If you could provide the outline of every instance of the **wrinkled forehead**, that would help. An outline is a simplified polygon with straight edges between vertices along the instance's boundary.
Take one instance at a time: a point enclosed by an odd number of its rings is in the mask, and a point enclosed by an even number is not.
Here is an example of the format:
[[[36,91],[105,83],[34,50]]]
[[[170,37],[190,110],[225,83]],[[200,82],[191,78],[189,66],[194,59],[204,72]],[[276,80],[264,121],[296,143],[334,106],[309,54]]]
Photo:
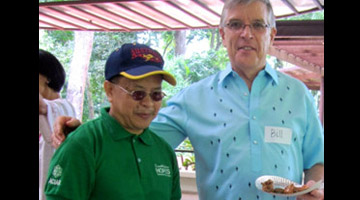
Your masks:
[[[269,23],[269,15],[265,4],[261,2],[257,1],[249,4],[238,4],[228,9],[227,16],[226,14],[225,22],[227,22],[231,20],[239,20],[248,23],[256,21],[261,21],[265,23]]]
[[[275,28],[276,26],[275,17],[273,13],[271,3],[266,0],[227,0],[223,8],[220,21],[220,27],[224,27],[228,21],[229,18],[228,13],[232,10],[236,12],[244,12],[248,9],[244,10],[244,8],[255,6],[256,7],[260,7],[258,8],[262,10],[261,11],[256,13],[258,14],[262,14],[262,18],[264,19],[264,22]],[[235,10],[234,8],[238,7],[238,5],[243,5],[242,10]]]

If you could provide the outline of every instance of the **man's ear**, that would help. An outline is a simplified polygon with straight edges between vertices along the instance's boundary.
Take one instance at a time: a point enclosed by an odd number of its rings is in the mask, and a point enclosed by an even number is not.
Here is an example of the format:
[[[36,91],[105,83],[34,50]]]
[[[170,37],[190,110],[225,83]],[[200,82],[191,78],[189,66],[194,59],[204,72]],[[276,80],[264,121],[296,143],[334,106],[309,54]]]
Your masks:
[[[226,48],[225,39],[225,35],[224,28],[222,27],[220,27],[219,30],[220,35],[222,39],[222,43],[225,48]]]
[[[109,81],[105,80],[104,85],[104,89],[109,102],[111,103],[112,101],[113,95],[114,89],[113,91],[114,87],[113,84]]]
[[[271,28],[270,39],[270,45],[272,45],[275,39],[276,33],[277,33],[277,29],[275,28]]]

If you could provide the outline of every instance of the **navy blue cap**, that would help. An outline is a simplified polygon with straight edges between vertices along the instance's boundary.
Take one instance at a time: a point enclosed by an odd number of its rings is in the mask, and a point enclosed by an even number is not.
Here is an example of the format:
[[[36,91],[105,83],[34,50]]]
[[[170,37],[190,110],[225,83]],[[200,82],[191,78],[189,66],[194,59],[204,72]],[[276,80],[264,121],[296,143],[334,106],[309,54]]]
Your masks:
[[[155,50],[146,45],[142,44],[132,43],[128,43],[121,46],[121,47],[112,52],[106,62],[105,69],[105,76],[106,80],[109,80],[115,76],[120,75],[133,80],[141,79],[149,76],[158,74],[163,75],[163,79],[175,87],[176,81],[173,75],[163,70],[164,61],[161,55]]]

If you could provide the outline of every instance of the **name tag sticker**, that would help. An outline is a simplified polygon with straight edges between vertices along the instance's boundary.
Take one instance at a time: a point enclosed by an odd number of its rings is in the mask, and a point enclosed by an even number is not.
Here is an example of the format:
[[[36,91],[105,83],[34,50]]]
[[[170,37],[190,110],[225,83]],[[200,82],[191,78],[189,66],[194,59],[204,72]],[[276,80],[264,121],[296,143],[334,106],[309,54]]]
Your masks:
[[[280,127],[265,126],[265,142],[268,143],[275,143],[286,144],[290,145],[291,143],[292,134],[292,130],[288,128]]]

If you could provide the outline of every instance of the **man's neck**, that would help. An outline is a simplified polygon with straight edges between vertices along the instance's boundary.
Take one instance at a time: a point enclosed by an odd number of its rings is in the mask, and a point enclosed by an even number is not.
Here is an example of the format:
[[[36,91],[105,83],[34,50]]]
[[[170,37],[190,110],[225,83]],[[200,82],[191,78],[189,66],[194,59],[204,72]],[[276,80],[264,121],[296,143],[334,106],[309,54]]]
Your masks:
[[[233,66],[233,70],[244,80],[247,85],[250,92],[251,92],[251,90],[252,84],[254,80],[260,71],[264,69],[265,68],[265,64],[263,67],[254,69],[245,70],[238,68],[234,68]]]

